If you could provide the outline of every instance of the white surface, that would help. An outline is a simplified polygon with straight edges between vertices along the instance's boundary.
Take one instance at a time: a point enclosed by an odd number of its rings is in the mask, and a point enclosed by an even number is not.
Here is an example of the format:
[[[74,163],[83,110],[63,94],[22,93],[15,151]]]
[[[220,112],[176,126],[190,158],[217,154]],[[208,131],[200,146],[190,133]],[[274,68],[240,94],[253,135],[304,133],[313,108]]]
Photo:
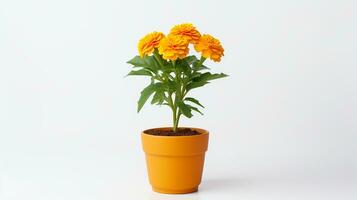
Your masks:
[[[312,199],[357,199],[357,144],[357,78],[356,42],[357,28],[356,1],[323,1],[313,0],[291,1],[275,0],[269,1],[94,1],[0,0],[0,200],[23,200],[158,199],[264,199]],[[177,196],[160,195],[152,192],[147,181],[144,157],[140,145],[139,134],[142,129],[168,125],[172,122],[168,108],[145,106],[141,114],[136,114],[136,102],[140,91],[148,82],[142,78],[123,78],[130,68],[125,62],[136,54],[136,44],[138,39],[148,32],[155,30],[167,32],[172,25],[186,21],[194,23],[200,31],[210,33],[221,39],[227,54],[219,64],[209,63],[213,71],[231,74],[229,78],[217,81],[193,93],[206,107],[204,116],[195,116],[192,120],[182,119],[182,125],[201,127],[210,130],[211,134],[203,181],[199,192],[191,195]]]

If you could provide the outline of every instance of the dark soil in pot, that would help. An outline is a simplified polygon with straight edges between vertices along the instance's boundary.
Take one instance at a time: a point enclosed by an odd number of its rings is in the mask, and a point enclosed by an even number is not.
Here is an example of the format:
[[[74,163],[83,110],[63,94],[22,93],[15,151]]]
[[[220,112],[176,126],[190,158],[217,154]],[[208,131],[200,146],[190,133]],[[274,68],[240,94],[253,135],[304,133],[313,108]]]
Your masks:
[[[197,131],[189,128],[177,128],[179,129],[175,132],[171,129],[166,130],[162,129],[150,129],[143,132],[146,134],[160,136],[189,136],[202,134]]]

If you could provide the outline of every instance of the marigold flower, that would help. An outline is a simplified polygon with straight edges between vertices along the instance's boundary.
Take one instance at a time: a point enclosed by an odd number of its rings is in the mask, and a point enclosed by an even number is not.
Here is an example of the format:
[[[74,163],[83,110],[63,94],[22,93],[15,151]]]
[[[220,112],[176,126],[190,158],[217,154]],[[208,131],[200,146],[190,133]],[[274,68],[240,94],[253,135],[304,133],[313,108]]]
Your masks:
[[[218,62],[220,61],[222,56],[224,56],[224,50],[219,40],[208,34],[203,34],[201,38],[199,39],[198,43],[194,45],[194,47],[197,52],[201,52],[203,57],[208,58],[216,62]]]
[[[162,55],[164,59],[169,60],[175,60],[178,58],[182,58],[186,57],[189,51],[188,45],[188,41],[184,38],[179,36],[172,35],[168,35],[168,36],[162,39],[159,44],[159,48],[158,49],[160,54]]]
[[[197,43],[201,35],[192,24],[188,23],[183,23],[185,24],[180,24],[173,27],[170,32],[169,34],[184,37],[189,43],[193,43],[193,44]]]
[[[142,57],[146,55],[149,55],[153,53],[154,49],[158,47],[160,42],[165,36],[163,33],[159,32],[153,32],[148,34],[141,39],[140,40],[138,44],[138,47],[139,55]]]

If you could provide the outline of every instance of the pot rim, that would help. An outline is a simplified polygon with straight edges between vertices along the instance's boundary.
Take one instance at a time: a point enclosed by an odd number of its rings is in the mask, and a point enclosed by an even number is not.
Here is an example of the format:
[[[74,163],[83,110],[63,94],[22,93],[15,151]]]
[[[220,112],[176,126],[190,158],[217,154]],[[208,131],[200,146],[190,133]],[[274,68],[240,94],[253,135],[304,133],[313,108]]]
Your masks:
[[[161,127],[151,128],[143,130],[141,134],[146,136],[147,137],[165,138],[189,138],[202,137],[204,135],[208,135],[209,133],[210,132],[205,129],[193,127],[188,127],[184,126],[186,127],[177,127],[180,128],[187,128],[195,130],[199,132],[201,134],[196,135],[182,136],[169,136],[153,135],[145,133],[145,131],[159,129],[172,129],[172,127]]]

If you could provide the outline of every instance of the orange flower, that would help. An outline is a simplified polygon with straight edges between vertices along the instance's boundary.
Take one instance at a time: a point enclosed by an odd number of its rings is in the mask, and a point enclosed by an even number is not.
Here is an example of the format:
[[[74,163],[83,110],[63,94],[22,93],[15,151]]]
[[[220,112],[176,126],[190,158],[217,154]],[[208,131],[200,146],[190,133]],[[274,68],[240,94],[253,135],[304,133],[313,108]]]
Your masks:
[[[197,52],[201,52],[203,57],[208,58],[216,62],[219,62],[224,54],[224,50],[219,40],[215,38],[208,34],[204,34],[199,40],[197,44],[194,45],[194,47]]]
[[[157,48],[162,38],[166,37],[165,36],[163,33],[159,32],[153,32],[148,34],[141,39],[140,40],[138,44],[138,50],[141,57],[145,56],[146,55],[150,55],[152,52],[153,54],[154,49]]]
[[[188,41],[184,38],[179,36],[171,35],[166,36],[168,37],[163,38],[160,42],[159,47],[158,49],[160,54],[162,55],[164,59],[169,60],[175,60],[178,58],[182,58],[186,57],[189,51],[188,46]]]
[[[172,28],[170,32],[171,36],[172,35],[180,36],[186,39],[189,43],[193,43],[193,44],[197,43],[201,35],[192,24],[188,23],[184,23],[184,24],[177,25]]]

